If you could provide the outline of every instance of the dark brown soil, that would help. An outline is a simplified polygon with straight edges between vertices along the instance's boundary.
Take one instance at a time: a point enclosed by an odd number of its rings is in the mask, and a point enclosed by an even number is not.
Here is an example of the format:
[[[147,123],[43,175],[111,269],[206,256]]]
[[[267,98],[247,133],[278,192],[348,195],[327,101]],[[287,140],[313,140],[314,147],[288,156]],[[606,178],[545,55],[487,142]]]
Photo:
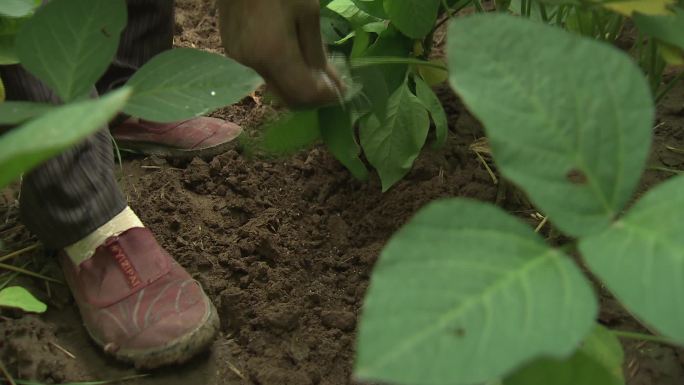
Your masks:
[[[211,351],[185,366],[151,373],[149,377],[131,381],[135,384],[350,385],[356,321],[374,261],[389,237],[421,207],[436,198],[458,196],[469,197],[498,204],[536,226],[540,220],[521,194],[496,186],[469,146],[482,135],[479,124],[463,110],[456,97],[447,88],[439,90],[448,112],[451,132],[447,145],[438,151],[427,146],[410,175],[383,195],[377,178],[365,183],[357,181],[320,146],[286,159],[251,159],[236,149],[213,159],[178,164],[155,158],[125,160],[120,179],[132,207],[180,262],[202,283],[222,316],[221,334]],[[33,291],[52,306],[43,317],[6,314],[0,319],[0,360],[18,378],[54,382],[119,378],[136,372],[103,356],[87,338],[66,289],[20,278],[16,283],[32,285]],[[681,385],[684,381],[684,351],[660,345],[626,341],[627,359],[625,370],[630,385]],[[684,87],[677,88],[660,108],[651,166],[683,169],[684,157],[665,147],[684,148]],[[219,50],[216,23],[209,6],[198,0],[179,1],[177,44]],[[0,195],[0,237],[7,242],[0,254],[35,242],[16,221],[16,187]],[[254,128],[274,111],[256,96],[216,114]],[[603,292],[601,321],[615,329],[640,330],[638,324],[608,295]],[[59,276],[54,265],[38,251],[23,258],[32,269]],[[668,172],[649,170],[643,178],[642,191],[673,175]],[[548,227],[542,231],[546,236],[555,237]],[[76,355],[73,360],[60,347]]]

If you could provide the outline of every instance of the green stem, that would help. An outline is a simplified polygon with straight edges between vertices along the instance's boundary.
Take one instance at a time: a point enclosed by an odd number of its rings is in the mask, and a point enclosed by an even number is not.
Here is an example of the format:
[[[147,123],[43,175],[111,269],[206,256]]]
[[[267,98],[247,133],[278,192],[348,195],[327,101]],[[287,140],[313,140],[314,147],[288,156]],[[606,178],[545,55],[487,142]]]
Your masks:
[[[636,49],[636,57],[638,62],[643,70],[644,69],[643,58],[643,37],[640,30],[637,33],[637,37],[634,49]]]
[[[449,6],[446,0],[442,0],[442,6],[444,7],[445,11],[449,17],[449,18],[453,18],[455,15],[452,10]]]
[[[612,17],[610,22],[607,40],[612,42],[616,42],[621,33],[624,23],[622,15],[617,14]]]
[[[556,25],[561,26],[563,23],[565,19],[565,14],[567,11],[568,7],[565,5],[561,5],[556,12]]]
[[[17,272],[12,272],[7,279],[1,282],[0,283],[0,290],[4,289],[5,287],[9,286],[15,278],[21,274]],[[29,262],[28,262],[21,266],[23,267],[20,268],[25,268],[31,263]]]
[[[480,0],[474,0],[472,1],[475,7],[479,13],[484,13],[485,11],[483,6],[482,5]]]
[[[610,330],[614,335],[619,338],[646,341],[658,343],[672,346],[677,347],[681,347],[681,346],[670,340],[664,337],[634,332],[615,330]]]
[[[1,257],[0,258],[0,263],[16,257],[23,254],[37,249],[40,245],[41,244],[37,243],[36,244],[29,246]]]
[[[539,3],[539,8],[541,17],[545,24],[550,22],[546,7],[544,3]]]
[[[48,277],[25,269],[10,265],[0,263],[0,269],[2,269],[17,272],[26,275],[41,279],[47,281],[63,285],[64,283],[60,281],[53,278]]]
[[[656,71],[657,57],[657,47],[653,39],[649,39],[648,43],[649,55],[649,72],[651,84],[651,89],[653,90],[654,94],[658,87],[658,85],[655,80],[656,76],[655,74],[657,70]]]
[[[2,362],[0,360],[0,372],[6,379],[9,385],[16,385],[16,383],[11,375],[7,370]]]
[[[600,21],[598,12],[592,8],[592,14],[591,12],[593,30],[592,31],[594,38],[598,37],[599,40],[606,40],[606,29],[607,25]]]
[[[351,59],[350,66],[353,68],[358,68],[370,66],[394,64],[399,65],[418,65],[440,69],[448,72],[448,68],[442,64],[416,59],[400,57],[365,57],[363,58]]]
[[[683,79],[684,79],[684,71],[682,71],[659,92],[655,99],[655,104],[659,104],[666,95]]]
[[[675,174],[683,174],[684,172],[684,171],[674,169],[663,167],[654,166],[652,167],[648,167],[648,170],[657,171],[667,172]]]

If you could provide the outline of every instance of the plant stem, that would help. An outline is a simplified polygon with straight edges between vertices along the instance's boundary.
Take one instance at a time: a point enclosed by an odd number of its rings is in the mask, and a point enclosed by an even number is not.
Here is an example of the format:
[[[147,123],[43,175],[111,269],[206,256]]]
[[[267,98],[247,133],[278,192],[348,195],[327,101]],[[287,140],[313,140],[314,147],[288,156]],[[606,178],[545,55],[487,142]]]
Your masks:
[[[563,23],[564,19],[564,15],[567,9],[567,6],[565,5],[561,5],[556,12],[556,25],[561,26]]]
[[[655,74],[656,72],[657,50],[657,47],[653,39],[649,39],[648,43],[649,55],[649,72],[651,84],[651,88],[654,93],[658,90],[658,85],[655,80],[656,76]]]
[[[20,273],[16,272],[12,272],[7,279],[2,282],[0,282],[0,290],[1,290],[10,285],[11,283]],[[24,264],[21,268],[25,268],[31,263],[29,262],[28,262]]]
[[[684,79],[684,70],[683,70],[659,92],[655,99],[655,104],[659,104],[666,95],[676,86],[678,82]]]
[[[455,15],[452,10],[449,6],[446,0],[442,0],[442,5],[444,8],[449,18],[453,18]]]
[[[479,13],[484,13],[485,11],[483,6],[482,5],[480,0],[474,0],[472,1],[475,7]]]
[[[606,40],[613,42],[617,41],[622,31],[624,24],[622,15],[616,14],[611,19],[609,23],[608,34]]]
[[[41,244],[37,243],[36,244],[29,246],[1,257],[0,258],[0,263],[11,259],[23,254],[37,249],[40,245]]]
[[[7,380],[9,384],[10,385],[16,385],[16,383],[13,378],[7,370],[2,362],[0,360],[0,372]]]
[[[0,263],[0,269],[2,269],[17,272],[26,275],[41,279],[62,285],[64,285],[64,283],[60,281],[50,277],[45,276],[41,274],[35,273],[31,271],[11,265]]]
[[[420,65],[440,69],[445,71],[449,71],[447,67],[441,64],[418,59],[407,58],[403,57],[366,57],[362,58],[351,59],[350,66],[353,68],[357,68],[378,65],[396,64],[399,65]]]
[[[459,12],[467,6],[472,3],[472,0],[467,0],[463,1],[463,0],[461,2],[456,4],[453,8],[448,8],[448,13],[449,11],[448,17],[444,18],[437,23],[436,24],[432,31],[433,33],[440,27],[445,23],[449,21],[452,18],[456,16],[458,12]],[[445,3],[445,5],[447,5],[448,6],[449,5]]]
[[[549,23],[549,17],[547,12],[546,5],[543,3],[538,3],[541,17],[544,22],[545,23]]]
[[[649,167],[646,169],[656,171],[669,172],[675,174],[683,174],[684,172],[684,171],[663,167],[653,166],[655,167]]]
[[[677,347],[681,347],[681,346],[670,340],[664,337],[634,332],[615,330],[610,330],[614,335],[619,338],[646,341],[658,343],[672,346]]]

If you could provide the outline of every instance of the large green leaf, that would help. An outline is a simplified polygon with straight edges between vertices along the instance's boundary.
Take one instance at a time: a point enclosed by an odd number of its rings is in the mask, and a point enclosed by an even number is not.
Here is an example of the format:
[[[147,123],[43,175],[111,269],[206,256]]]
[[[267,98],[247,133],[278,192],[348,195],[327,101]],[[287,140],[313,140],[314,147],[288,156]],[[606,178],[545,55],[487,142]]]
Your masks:
[[[26,312],[39,313],[43,313],[47,310],[47,306],[42,302],[35,298],[32,294],[22,287],[8,287],[0,291],[0,308],[4,307],[9,308],[15,308],[20,309]]]
[[[604,232],[582,239],[580,243],[580,249],[589,267],[633,314],[656,330],[684,345],[684,296],[678,294],[684,290],[684,218],[681,211],[684,206],[684,176],[679,176],[651,190],[621,219]]]
[[[274,122],[266,126],[263,131],[262,146],[263,150],[273,154],[283,155],[301,150],[310,145],[320,138],[318,115],[315,110],[303,110],[289,113],[280,117]]]
[[[327,8],[345,18],[351,24],[356,27],[360,27],[364,25],[378,21],[379,19],[370,15],[357,7],[354,1],[350,0],[332,0],[327,6]]]
[[[23,17],[31,14],[40,4],[42,0],[3,0],[0,3],[0,17],[5,16],[16,18]]]
[[[361,379],[414,385],[469,385],[482,383],[505,375],[521,365],[541,356],[564,357],[572,353],[593,326],[598,307],[590,284],[568,256],[550,247],[526,225],[494,206],[461,198],[433,203],[423,209],[389,241],[376,265],[365,302],[359,328],[358,351],[355,373]]]
[[[669,13],[669,7],[675,4],[677,0],[600,0],[599,2],[606,8],[624,15],[629,16],[638,13],[650,15],[664,15]]]
[[[363,11],[375,17],[383,19],[387,19],[388,17],[384,9],[384,0],[353,0],[357,7]]]
[[[47,84],[66,102],[88,95],[96,81],[101,77],[111,63],[118,48],[121,33],[126,23],[126,6],[123,0],[62,0],[51,2],[39,9],[33,17],[26,21],[16,39],[16,50],[20,61],[25,68]]]
[[[503,385],[624,385],[622,370],[624,355],[620,342],[611,332],[599,326],[583,343],[579,350],[572,356],[566,360],[542,359],[536,361],[520,370],[505,381]]]
[[[324,142],[332,153],[357,179],[364,180],[368,177],[368,172],[366,167],[359,157],[361,150],[356,140],[354,128],[349,112],[344,109],[340,106],[324,107],[319,110],[320,133]]]
[[[237,102],[252,92],[263,82],[256,72],[225,56],[188,48],[180,48],[165,52],[155,57],[136,72],[127,84],[133,87],[134,93],[124,111],[131,115],[158,122],[172,122],[197,116],[210,112],[215,109]]]
[[[417,75],[414,79],[416,84],[416,95],[423,104],[426,109],[428,110],[435,125],[436,140],[435,145],[438,146],[443,146],[446,142],[448,131],[448,123],[446,114],[440,100],[427,83],[419,77]]]
[[[24,102],[8,101],[0,104],[0,125],[13,126],[34,118],[43,114],[56,107],[48,104],[29,102]]]
[[[557,28],[502,14],[490,14],[469,17],[453,22],[449,31],[449,49],[450,81],[467,106],[484,124],[491,143],[494,157],[502,173],[523,188],[535,203],[562,230],[574,236],[591,234],[608,226],[630,198],[644,168],[650,145],[654,109],[648,85],[641,72],[627,55],[610,46],[565,32]]]
[[[680,8],[675,8],[675,14],[664,16],[651,16],[640,14],[635,14],[634,19],[640,31],[645,34],[684,50],[684,9]]]
[[[26,18],[6,18],[0,16],[0,65],[8,65],[15,64],[19,62],[16,52],[15,43],[16,36],[22,24],[25,22]]]
[[[385,192],[408,173],[425,143],[429,129],[429,119],[428,112],[418,98],[412,94],[406,83],[389,97],[385,118],[380,119],[374,115],[369,116],[361,122],[360,135],[360,141],[369,162],[378,170],[382,183],[382,188]]]
[[[372,58],[377,57],[406,57],[410,54],[412,47],[412,41],[408,38],[400,33],[396,28],[390,27],[380,33],[376,40],[365,52],[363,56]],[[391,93],[398,89],[404,83],[409,66],[405,64],[391,64],[387,65],[380,65],[374,66],[381,71],[381,74],[385,81],[387,90]]]
[[[422,38],[431,32],[436,22],[440,5],[440,0],[384,0],[384,7],[387,14],[396,27],[403,33],[409,37],[416,39]]]
[[[57,108],[26,124],[13,129],[8,133],[0,137],[0,188],[5,186],[25,172],[74,145],[106,124],[117,112],[121,110],[130,94],[130,88],[124,88],[99,99],[80,102]]]

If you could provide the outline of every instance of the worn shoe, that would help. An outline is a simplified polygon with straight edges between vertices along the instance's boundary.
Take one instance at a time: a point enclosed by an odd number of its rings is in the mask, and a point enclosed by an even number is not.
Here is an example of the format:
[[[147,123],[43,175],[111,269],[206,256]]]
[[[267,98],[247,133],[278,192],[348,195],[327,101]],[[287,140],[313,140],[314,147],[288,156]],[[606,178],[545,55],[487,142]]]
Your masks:
[[[236,124],[215,118],[199,117],[183,121],[171,123],[156,123],[134,118],[129,118],[122,123],[112,127],[110,131],[120,149],[126,150],[147,155],[167,156],[179,158],[206,157],[212,157],[225,152],[234,145],[234,140],[242,133],[242,129]]]
[[[184,362],[208,347],[214,339],[219,327],[219,320],[216,310],[200,286],[158,243],[150,231],[145,228],[133,228],[117,236],[111,237],[97,249],[93,256],[77,266],[63,252],[60,259],[66,279],[74,296],[86,328],[93,340],[107,353],[123,361],[133,363],[137,368],[148,369]]]

